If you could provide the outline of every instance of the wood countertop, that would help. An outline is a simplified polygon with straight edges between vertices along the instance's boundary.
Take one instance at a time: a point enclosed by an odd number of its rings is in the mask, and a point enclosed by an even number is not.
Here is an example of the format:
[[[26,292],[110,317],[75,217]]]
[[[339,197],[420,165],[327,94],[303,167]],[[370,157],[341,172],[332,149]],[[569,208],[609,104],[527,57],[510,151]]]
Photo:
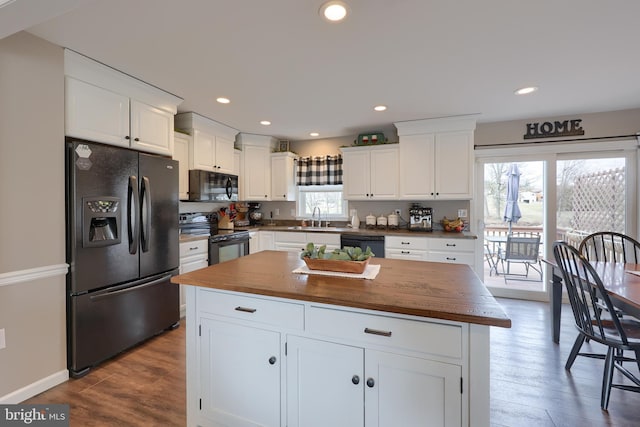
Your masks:
[[[381,269],[376,279],[370,280],[317,275],[295,274],[291,272],[304,264],[298,254],[281,251],[264,251],[174,277],[170,280],[175,283],[268,296],[373,310],[492,326],[511,327],[511,321],[502,308],[468,265],[373,258],[369,264],[381,264]]]

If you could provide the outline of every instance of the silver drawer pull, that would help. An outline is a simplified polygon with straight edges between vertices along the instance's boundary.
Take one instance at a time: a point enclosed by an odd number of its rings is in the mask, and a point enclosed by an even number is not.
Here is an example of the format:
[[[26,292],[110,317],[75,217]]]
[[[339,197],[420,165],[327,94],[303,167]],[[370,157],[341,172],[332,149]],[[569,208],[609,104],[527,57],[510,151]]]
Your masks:
[[[248,313],[252,313],[256,312],[256,309],[252,308],[248,308],[239,306],[234,309],[237,311],[246,312]]]
[[[374,329],[366,328],[365,327],[364,332],[370,334],[383,336],[387,337],[391,337],[392,333],[391,331],[383,331]]]

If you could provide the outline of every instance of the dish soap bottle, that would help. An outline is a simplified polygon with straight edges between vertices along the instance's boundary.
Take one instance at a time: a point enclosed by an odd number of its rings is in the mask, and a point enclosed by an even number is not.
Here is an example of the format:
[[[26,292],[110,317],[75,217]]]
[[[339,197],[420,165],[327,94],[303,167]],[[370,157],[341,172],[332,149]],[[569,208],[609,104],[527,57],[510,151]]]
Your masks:
[[[358,229],[360,224],[360,222],[359,218],[355,209],[354,209],[351,211],[352,215],[351,220],[351,224],[350,224],[353,229]]]

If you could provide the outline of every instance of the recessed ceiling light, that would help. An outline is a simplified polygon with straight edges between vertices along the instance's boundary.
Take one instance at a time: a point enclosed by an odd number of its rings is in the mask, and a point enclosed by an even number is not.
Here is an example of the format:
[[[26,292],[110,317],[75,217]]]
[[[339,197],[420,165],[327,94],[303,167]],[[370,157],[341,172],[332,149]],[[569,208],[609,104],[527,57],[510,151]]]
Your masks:
[[[231,102],[230,101],[228,98],[223,97],[219,97],[215,100],[218,102],[223,104],[227,104]]]
[[[374,110],[377,111],[384,111],[388,108],[384,105],[378,105],[374,107]]]
[[[319,133],[317,132],[311,132],[309,135],[313,137],[315,137],[319,136]]]
[[[532,86],[528,87],[525,87],[518,89],[514,92],[517,95],[523,95],[532,93],[538,90],[538,87]]]
[[[343,20],[346,16],[348,12],[347,5],[341,1],[329,1],[322,5],[319,11],[320,15],[325,19],[331,22],[338,22]]]
[[[271,125],[271,122],[267,120],[264,120],[260,121],[261,126],[262,125],[266,125],[265,126]]]

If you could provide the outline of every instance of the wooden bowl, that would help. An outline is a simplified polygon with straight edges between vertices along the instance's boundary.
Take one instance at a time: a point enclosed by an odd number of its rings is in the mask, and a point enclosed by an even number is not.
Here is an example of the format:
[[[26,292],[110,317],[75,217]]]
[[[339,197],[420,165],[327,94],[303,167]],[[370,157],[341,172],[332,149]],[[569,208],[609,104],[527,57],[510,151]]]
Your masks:
[[[319,259],[313,259],[305,256],[303,259],[309,269],[314,270],[319,270],[339,272],[360,274],[363,273],[369,262],[370,258],[363,261],[349,261],[341,260]]]

